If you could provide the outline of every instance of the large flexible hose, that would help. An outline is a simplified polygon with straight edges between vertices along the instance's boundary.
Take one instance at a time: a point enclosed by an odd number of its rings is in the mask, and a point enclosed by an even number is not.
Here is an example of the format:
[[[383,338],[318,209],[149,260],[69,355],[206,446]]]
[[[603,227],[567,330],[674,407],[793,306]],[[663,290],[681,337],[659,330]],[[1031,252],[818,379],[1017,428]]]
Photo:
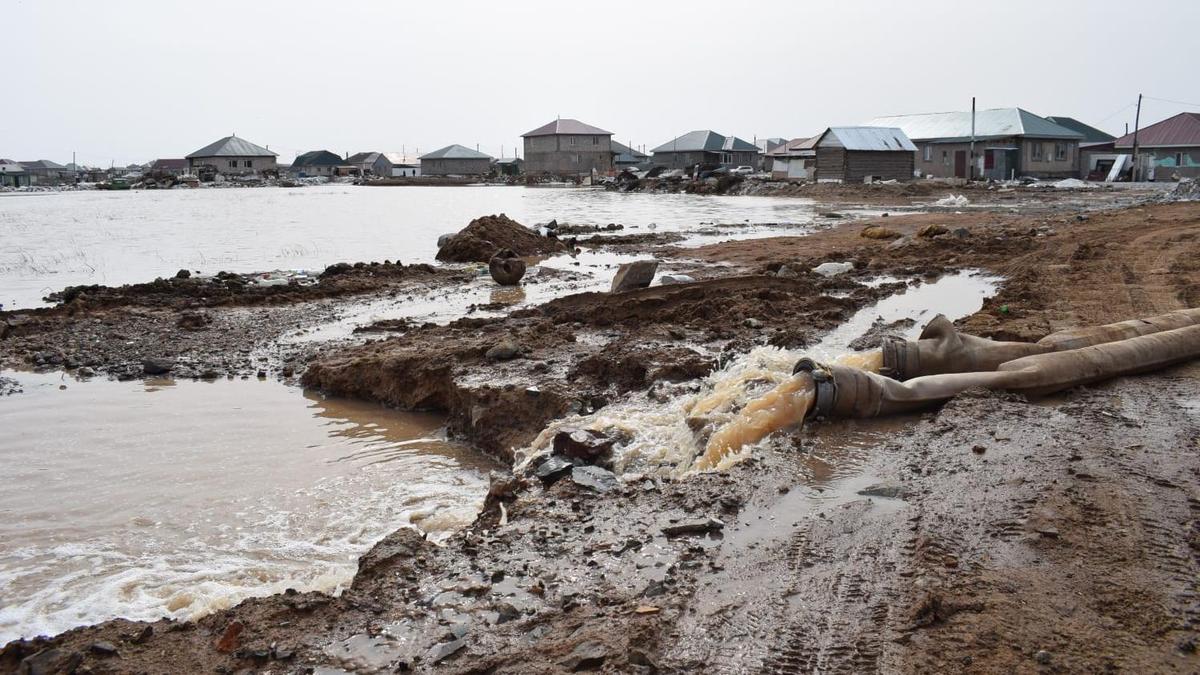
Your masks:
[[[918,377],[904,382],[845,366],[823,366],[809,359],[799,361],[794,371],[811,373],[816,386],[816,398],[809,415],[827,417],[872,417],[911,411],[941,403],[968,389],[977,388],[1012,391],[1032,396],[1043,395],[1116,377],[1152,371],[1200,356],[1200,324],[1069,350],[1036,354],[1015,359],[1002,364],[993,372],[950,373]]]
[[[940,314],[930,322],[916,341],[886,340],[882,346],[883,363],[880,373],[899,380],[938,374],[995,371],[1001,364],[1024,356],[1077,349],[1200,324],[1200,308],[1175,311],[1161,315],[1100,326],[1072,329],[1056,332],[1035,343],[996,341],[958,333],[951,322]]]

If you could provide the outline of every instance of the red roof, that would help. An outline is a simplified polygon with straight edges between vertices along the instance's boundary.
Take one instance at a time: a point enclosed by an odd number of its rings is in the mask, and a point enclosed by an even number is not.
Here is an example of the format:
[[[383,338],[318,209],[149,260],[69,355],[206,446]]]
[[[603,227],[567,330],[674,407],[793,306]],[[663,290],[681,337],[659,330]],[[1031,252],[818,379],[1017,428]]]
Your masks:
[[[1140,147],[1196,146],[1200,146],[1200,113],[1194,112],[1184,112],[1139,130],[1138,135],[1138,143]],[[1131,148],[1133,144],[1133,133],[1117,138],[1113,145],[1118,148]]]

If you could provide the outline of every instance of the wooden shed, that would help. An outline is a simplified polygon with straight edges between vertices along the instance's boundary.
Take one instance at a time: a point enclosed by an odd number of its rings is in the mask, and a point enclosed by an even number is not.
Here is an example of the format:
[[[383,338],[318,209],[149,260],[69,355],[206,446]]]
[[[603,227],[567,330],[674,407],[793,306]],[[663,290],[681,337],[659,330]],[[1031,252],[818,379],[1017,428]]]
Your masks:
[[[816,168],[815,175],[817,182],[852,182],[859,183],[871,180],[887,180],[908,181],[913,179],[916,148],[901,129],[893,127],[830,127],[819,136],[815,144],[816,152]]]

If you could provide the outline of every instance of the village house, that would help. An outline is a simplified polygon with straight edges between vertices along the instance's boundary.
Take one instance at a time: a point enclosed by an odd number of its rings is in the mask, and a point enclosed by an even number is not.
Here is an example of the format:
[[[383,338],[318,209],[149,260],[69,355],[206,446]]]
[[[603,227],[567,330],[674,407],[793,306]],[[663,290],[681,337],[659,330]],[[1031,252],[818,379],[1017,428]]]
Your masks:
[[[495,160],[494,167],[496,175],[512,177],[521,175],[523,171],[523,160],[518,157],[509,157]]]
[[[689,170],[698,165],[703,168],[748,166],[758,167],[759,148],[754,144],[733,136],[725,136],[710,130],[696,130],[675,138],[653,149],[653,164],[671,169],[680,169]]]
[[[858,127],[830,127],[819,136],[814,144],[816,161],[815,178],[817,182],[835,182],[858,183],[879,180],[910,181],[914,176],[914,163],[916,148],[900,128],[862,126]]]
[[[17,162],[25,171],[31,185],[44,184],[56,184],[66,182],[74,182],[77,176],[75,172],[62,165],[52,161],[44,160],[22,160]]]
[[[391,177],[413,177],[421,175],[421,167],[419,159],[402,153],[392,152],[385,152],[383,155],[387,161],[388,169],[388,175]]]
[[[160,158],[151,163],[148,172],[152,174],[163,175],[167,174],[178,177],[187,174],[189,168],[187,159],[168,159]]]
[[[390,177],[391,164],[383,152],[360,152],[351,155],[344,160],[344,164],[357,171],[360,176],[377,176]]]
[[[20,187],[30,185],[30,179],[28,174],[20,163],[14,161],[9,159],[0,159],[0,187]]]
[[[475,176],[485,176],[491,173],[493,158],[489,155],[457,144],[453,144],[426,154],[420,157],[420,171],[423,176],[447,176],[452,175]]]
[[[189,173],[200,176],[202,180],[212,180],[216,175],[229,176],[255,176],[278,173],[276,159],[278,155],[266,148],[232,135],[214,142],[188,155]]]
[[[1078,145],[1083,135],[1020,108],[979,110],[975,115],[974,133],[975,145],[975,165],[972,173],[969,158],[972,134],[972,112],[949,112],[881,117],[867,122],[868,126],[896,127],[902,130],[917,148],[916,168],[922,176],[948,178],[980,178],[1002,180],[1020,176],[1043,177],[1070,177],[1076,174]]]
[[[313,150],[298,155],[293,161],[289,172],[293,175],[301,177],[312,177],[319,176],[330,177],[338,175],[338,168],[344,166],[348,163],[336,154],[326,150]]]
[[[1173,180],[1181,178],[1200,178],[1200,112],[1184,112],[1138,130],[1138,148],[1139,180]],[[1115,150],[1122,153],[1133,153],[1133,133],[1117,138],[1113,143]]]
[[[648,168],[650,161],[650,156],[647,154],[615,141],[611,141],[611,150],[613,157],[612,162],[615,169],[619,171],[626,169],[641,169]]]
[[[770,159],[769,170],[772,178],[778,179],[815,181],[816,161],[816,152],[815,145],[820,136],[795,139],[775,148],[767,153]]]
[[[611,132],[584,123],[574,119],[558,119],[522,135],[523,141],[525,170],[526,174],[547,174],[557,176],[579,176],[595,174],[609,174],[612,170]]]
[[[780,137],[772,137],[768,138],[756,139],[755,143],[760,152],[758,169],[762,171],[770,173],[773,169],[773,152],[781,148],[789,142],[788,139]]]
[[[1046,119],[1060,126],[1077,132],[1083,135],[1079,143],[1077,166],[1077,175],[1081,178],[1089,178],[1093,173],[1097,179],[1102,181],[1107,171],[1097,172],[1098,164],[1105,159],[1111,159],[1115,158],[1113,143],[1116,137],[1101,130],[1086,124],[1074,118],[1063,116],[1047,116]],[[1112,161],[1102,164],[1111,168]]]

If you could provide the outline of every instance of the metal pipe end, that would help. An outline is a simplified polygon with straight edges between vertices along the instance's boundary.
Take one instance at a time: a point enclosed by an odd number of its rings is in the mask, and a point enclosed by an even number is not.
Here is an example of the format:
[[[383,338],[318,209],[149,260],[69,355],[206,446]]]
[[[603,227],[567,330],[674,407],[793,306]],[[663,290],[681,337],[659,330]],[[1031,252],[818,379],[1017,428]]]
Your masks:
[[[837,388],[832,374],[827,367],[808,357],[803,357],[798,360],[793,369],[793,375],[808,372],[814,381],[815,393],[814,405],[805,419],[819,419],[827,417],[833,410],[836,400]]]

